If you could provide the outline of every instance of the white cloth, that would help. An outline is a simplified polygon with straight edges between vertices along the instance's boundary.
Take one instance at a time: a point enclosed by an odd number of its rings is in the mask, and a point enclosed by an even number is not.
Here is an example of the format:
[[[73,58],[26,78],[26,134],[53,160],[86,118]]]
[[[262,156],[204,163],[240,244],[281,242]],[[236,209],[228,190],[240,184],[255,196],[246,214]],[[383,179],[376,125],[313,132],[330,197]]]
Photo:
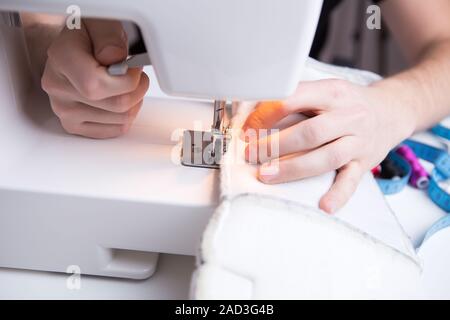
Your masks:
[[[221,183],[222,203],[212,218],[203,236],[197,270],[193,278],[192,297],[201,299],[329,298],[402,298],[415,296],[421,269],[412,245],[385,201],[374,180],[370,175],[366,175],[349,203],[333,217],[318,210],[318,199],[328,190],[334,180],[334,172],[295,182],[277,185],[265,185],[256,179],[256,168],[242,160],[244,144],[237,136],[233,136],[221,170]],[[339,78],[365,85],[380,78],[376,75],[362,71],[326,65],[311,59],[306,64],[301,80],[315,80],[327,78]],[[232,127],[239,129],[254,106],[250,103],[241,103],[232,120]]]

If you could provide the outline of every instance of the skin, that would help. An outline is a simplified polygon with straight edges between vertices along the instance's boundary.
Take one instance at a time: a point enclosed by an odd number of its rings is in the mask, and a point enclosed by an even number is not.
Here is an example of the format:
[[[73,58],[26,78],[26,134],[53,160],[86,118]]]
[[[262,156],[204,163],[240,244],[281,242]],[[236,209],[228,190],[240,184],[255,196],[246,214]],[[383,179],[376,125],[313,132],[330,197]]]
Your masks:
[[[61,25],[61,20],[56,17],[50,19],[44,16],[32,16],[24,17],[26,29],[30,32],[38,26],[50,30],[61,30],[48,44],[41,83],[43,89],[48,94],[52,109],[59,119],[63,128],[69,133],[97,139],[117,137],[127,132],[139,111],[149,86],[149,79],[142,69],[137,68],[129,69],[125,75],[119,76],[109,76],[106,66],[122,61],[128,56],[128,43],[126,35],[119,21],[114,21],[94,19],[83,19],[81,30],[70,30],[66,28],[55,27]],[[34,54],[34,61],[41,61],[43,56],[42,49]],[[34,47],[44,47],[38,44]]]
[[[335,182],[319,203],[320,208],[331,214],[344,205],[355,190],[363,174],[383,160],[389,150],[416,131],[430,127],[450,113],[450,0],[387,0],[382,3],[382,15],[397,40],[412,63],[412,67],[406,71],[366,87],[338,80],[328,80],[300,83],[295,93],[283,102],[261,102],[249,116],[243,129],[271,128],[288,115],[295,113],[308,114],[309,119],[280,131],[274,138],[279,139],[280,147],[280,169],[277,175],[263,175],[261,169],[258,177],[262,182],[271,184],[286,182],[337,170]],[[43,89],[48,93],[52,108],[66,130],[71,133],[93,138],[108,138],[120,135],[128,130],[139,109],[148,86],[148,77],[140,70],[129,70],[125,76],[109,77],[104,66],[123,60],[127,54],[126,40],[119,24],[113,21],[84,20],[82,29],[77,31],[63,29],[50,41],[39,41],[32,51],[36,61],[44,60],[45,68],[41,81]],[[32,15],[25,20],[29,35],[38,27],[50,29],[49,35],[62,28],[48,24],[49,18]],[[267,138],[262,138],[256,142],[259,148],[264,148],[268,143]],[[257,160],[263,165],[268,165],[270,158]],[[47,60],[42,52],[48,45]]]
[[[330,189],[321,199],[319,205],[325,212],[332,213],[341,208],[350,198],[360,181],[363,174],[381,162],[392,148],[416,131],[426,129],[450,114],[450,2],[446,0],[434,0],[430,2],[418,0],[389,0],[382,3],[382,15],[413,65],[410,69],[366,87],[339,80],[329,80],[300,83],[295,93],[284,101],[259,103],[244,124],[243,131],[249,129],[272,128],[282,119],[293,113],[303,113],[312,117],[283,130],[269,138],[262,138],[248,148],[267,148],[270,139],[278,139],[280,146],[278,174],[263,175],[264,170],[259,171],[259,178],[263,183],[274,184],[296,180],[337,170],[337,174],[334,183]],[[257,160],[265,166],[270,165],[269,158],[261,158]]]

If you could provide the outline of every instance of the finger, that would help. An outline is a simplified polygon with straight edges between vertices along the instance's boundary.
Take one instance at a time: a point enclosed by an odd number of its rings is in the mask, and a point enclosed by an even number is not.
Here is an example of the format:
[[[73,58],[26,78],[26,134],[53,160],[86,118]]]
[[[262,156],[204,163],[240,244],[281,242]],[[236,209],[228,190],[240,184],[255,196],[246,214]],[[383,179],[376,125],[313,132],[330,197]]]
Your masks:
[[[69,98],[76,95],[78,97],[79,95],[68,79],[59,73],[54,65],[53,61],[49,59],[45,66],[43,75],[41,79],[41,86],[44,91],[50,96],[56,96],[61,98],[65,97]]]
[[[67,122],[80,123],[87,122],[91,122],[109,124],[125,124],[133,120],[136,114],[136,109],[140,109],[140,104],[137,104],[131,108],[126,112],[121,113],[111,112],[100,109],[78,102],[65,102],[53,97],[51,99],[54,112],[61,120]]]
[[[119,113],[128,111],[132,107],[142,100],[148,90],[150,81],[148,76],[143,72],[141,72],[140,80],[137,87],[134,91],[127,93],[102,99],[97,101],[93,100],[88,100],[86,99],[85,103],[108,111],[115,112],[119,112]]]
[[[123,124],[112,124],[92,123],[86,122],[81,124],[79,134],[83,136],[97,139],[101,139],[114,138],[119,136],[125,133],[129,127]]]
[[[326,110],[331,108],[343,99],[348,91],[350,85],[346,81],[331,79],[333,80],[324,80],[305,82],[301,82],[298,86],[296,92],[291,96],[282,102],[263,102],[258,104],[253,112],[248,117],[242,128],[244,132],[249,128],[258,129],[263,128],[267,129],[272,127],[281,120],[288,115],[297,112],[305,112],[313,110]]]
[[[70,101],[77,101],[90,106],[112,112],[122,113],[126,112],[144,98],[149,86],[149,77],[144,73],[142,73],[137,89],[132,92],[99,100],[90,100],[82,95],[66,80],[57,78],[53,72],[49,69],[46,82],[41,85],[47,93],[61,100]]]
[[[337,139],[350,134],[351,130],[352,116],[335,112],[322,114],[300,122],[290,127],[259,139],[256,147],[251,146],[254,141],[249,141],[248,150],[258,150],[257,156],[251,159],[258,159],[259,162],[263,163],[276,158],[302,151],[311,150]],[[247,156],[250,152],[246,150]],[[339,122],[339,126],[335,125]]]
[[[99,139],[115,138],[125,133],[127,129],[127,126],[123,124],[111,124],[95,123],[85,122],[80,124],[64,123],[63,122],[63,126],[66,131],[71,134],[78,135],[90,138]]]
[[[99,63],[104,66],[120,62],[126,59],[128,54],[128,43],[127,36],[120,21],[115,20],[97,19],[85,19],[84,23],[90,36],[93,47],[94,56]]]
[[[258,103],[252,113],[248,117],[245,122],[242,128],[244,132],[249,128],[256,129],[268,129],[273,127],[276,123],[287,115],[282,101],[270,101],[268,102],[262,102]]]
[[[328,110],[334,106],[337,106],[342,104],[351,88],[352,84],[344,80],[332,79],[327,79],[325,80],[310,81],[304,82],[300,82],[294,94],[287,98],[284,102],[284,106],[288,113],[299,112],[309,112],[311,109],[316,110]]]
[[[319,203],[319,207],[323,210],[330,214],[335,212],[344,206],[348,201],[352,195],[355,191],[361,179],[363,173],[360,166],[358,162],[352,161],[338,171],[334,183],[329,190],[321,199]]]
[[[98,62],[92,54],[92,46],[85,27],[80,30],[70,30],[64,29],[59,36],[54,42],[48,51],[48,61],[52,64],[54,69],[58,72],[59,77],[65,77],[80,94],[90,100],[100,100],[111,96],[115,96],[131,92],[135,90],[139,83],[142,70],[138,68],[130,68],[125,75],[115,76],[111,76],[107,73],[107,69]]]
[[[274,165],[278,166],[278,170],[268,170],[263,166],[260,167],[259,174],[260,181],[270,184],[274,184],[292,181],[319,175],[340,168],[349,162],[355,157],[356,141],[354,137],[344,137],[322,147],[298,156],[293,155],[274,162]]]

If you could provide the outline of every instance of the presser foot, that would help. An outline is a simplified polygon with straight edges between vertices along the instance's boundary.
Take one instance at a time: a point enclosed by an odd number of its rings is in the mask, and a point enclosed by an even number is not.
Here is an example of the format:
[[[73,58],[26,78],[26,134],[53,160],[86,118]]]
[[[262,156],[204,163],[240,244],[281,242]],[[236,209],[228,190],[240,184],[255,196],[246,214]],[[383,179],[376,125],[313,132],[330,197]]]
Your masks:
[[[181,163],[186,166],[205,168],[219,169],[223,155],[227,150],[227,144],[229,140],[228,127],[227,121],[229,117],[226,112],[231,110],[231,105],[227,105],[226,100],[214,100],[214,106],[213,123],[210,131],[202,131],[188,130],[184,131],[181,155]]]
[[[186,130],[183,135],[183,139],[181,155],[181,164],[186,166],[204,168],[219,169],[223,154],[227,151],[227,143],[229,139],[227,133],[222,133],[203,131]]]

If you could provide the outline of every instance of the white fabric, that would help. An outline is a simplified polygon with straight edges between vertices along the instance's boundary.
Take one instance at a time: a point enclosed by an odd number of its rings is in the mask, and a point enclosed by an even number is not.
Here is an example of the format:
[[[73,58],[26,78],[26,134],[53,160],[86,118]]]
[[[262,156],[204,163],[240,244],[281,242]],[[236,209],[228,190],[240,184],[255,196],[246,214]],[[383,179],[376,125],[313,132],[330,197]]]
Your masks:
[[[223,299],[310,298],[395,298],[415,295],[421,269],[411,243],[386,203],[371,175],[366,175],[349,203],[334,216],[326,215],[318,209],[318,200],[331,186],[335,173],[274,186],[262,184],[255,178],[256,168],[243,162],[244,143],[234,135],[221,169],[221,181],[222,203],[212,218],[203,236],[198,268],[193,279],[192,294],[195,299]],[[361,84],[367,84],[380,78],[371,73],[326,65],[309,59],[302,76],[302,80],[315,80],[327,78],[341,78]],[[250,102],[239,105],[232,122],[233,128],[240,128],[253,106]]]
[[[418,250],[418,254],[424,261],[424,266],[420,290],[421,293],[420,298],[429,299],[450,299],[450,276],[449,272],[450,264],[450,250],[448,250],[448,245],[450,242],[450,228],[447,227],[440,230],[435,233],[425,241],[422,244]]]

